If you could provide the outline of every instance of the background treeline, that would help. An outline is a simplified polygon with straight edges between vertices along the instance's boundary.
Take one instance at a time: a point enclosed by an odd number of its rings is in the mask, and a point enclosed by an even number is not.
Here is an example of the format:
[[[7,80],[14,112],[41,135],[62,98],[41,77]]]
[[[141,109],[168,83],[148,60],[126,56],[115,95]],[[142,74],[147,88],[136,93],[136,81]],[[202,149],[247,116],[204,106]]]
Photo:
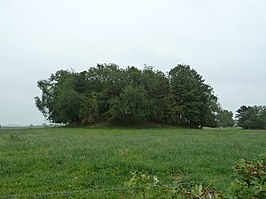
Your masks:
[[[210,85],[206,84],[204,78],[188,65],[179,64],[166,74],[146,65],[143,70],[133,67],[128,67],[124,69],[114,64],[99,64],[95,67],[88,68],[88,71],[77,72],[65,70],[61,70],[52,75],[46,80],[38,81],[38,86],[42,92],[41,96],[35,98],[37,107],[45,116],[50,122],[68,124],[72,123],[81,124],[86,124],[98,122],[127,123],[153,123],[170,124],[182,126],[195,127],[208,126],[212,127],[219,126],[231,126],[234,124],[232,112],[221,109]]]
[[[266,107],[264,106],[248,106],[242,105],[237,111],[236,119],[237,117],[238,119],[238,126],[239,126],[245,129],[266,129]]]

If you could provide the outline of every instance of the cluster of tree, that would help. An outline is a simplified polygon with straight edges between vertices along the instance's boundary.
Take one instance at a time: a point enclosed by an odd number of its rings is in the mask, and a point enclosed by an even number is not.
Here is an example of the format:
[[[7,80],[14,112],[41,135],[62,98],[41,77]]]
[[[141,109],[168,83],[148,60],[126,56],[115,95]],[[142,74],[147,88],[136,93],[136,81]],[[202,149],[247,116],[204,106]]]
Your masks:
[[[133,67],[128,67],[123,69],[114,64],[100,64],[95,67],[88,68],[88,71],[78,72],[63,70],[58,71],[50,76],[47,80],[38,81],[38,86],[42,92],[41,96],[35,98],[37,107],[45,116],[50,121],[56,123],[78,123],[85,124],[103,121],[118,123],[142,123],[147,122],[169,124],[192,127],[209,126],[214,127],[226,117],[232,117],[230,112],[223,112],[217,102],[217,97],[213,94],[213,90],[197,72],[188,65],[178,65],[172,69],[166,74],[146,65],[143,70]]]
[[[245,129],[266,129],[266,106],[246,106],[242,105],[237,111],[236,119],[237,117],[238,119],[238,126],[239,126]]]
[[[233,118],[233,113],[231,111],[227,110],[220,109],[218,113],[216,119],[218,128],[219,127],[233,127],[235,124],[235,122]]]

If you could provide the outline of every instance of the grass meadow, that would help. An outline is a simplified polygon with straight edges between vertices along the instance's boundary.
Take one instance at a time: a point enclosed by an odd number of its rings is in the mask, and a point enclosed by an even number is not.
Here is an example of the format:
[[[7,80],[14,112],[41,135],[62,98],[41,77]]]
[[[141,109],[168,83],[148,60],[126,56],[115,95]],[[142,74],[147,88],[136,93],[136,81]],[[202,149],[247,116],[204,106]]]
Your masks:
[[[253,160],[261,153],[266,152],[266,131],[261,130],[253,131],[238,129],[189,129],[167,128],[131,128],[100,127],[96,128],[68,128],[16,129],[0,129],[0,196],[4,196],[20,194],[30,194],[72,191],[118,187],[124,187],[126,182],[131,178],[130,170],[157,176],[162,183],[169,184],[174,181],[188,182],[193,181],[203,181],[222,191],[226,190],[228,185],[235,177],[233,167],[240,158]],[[45,198],[103,198],[123,198],[122,196],[128,194],[124,191],[116,192],[92,193],[74,193],[67,195],[60,195],[45,196]]]

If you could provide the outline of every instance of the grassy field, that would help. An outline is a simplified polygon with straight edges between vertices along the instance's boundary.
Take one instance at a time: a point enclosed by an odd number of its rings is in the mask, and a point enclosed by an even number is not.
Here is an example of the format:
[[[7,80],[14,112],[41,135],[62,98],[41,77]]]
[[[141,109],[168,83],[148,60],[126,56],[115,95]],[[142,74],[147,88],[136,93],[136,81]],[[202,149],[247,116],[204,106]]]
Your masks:
[[[19,194],[45,193],[66,191],[120,187],[124,187],[131,176],[130,171],[137,171],[157,176],[160,181],[166,184],[179,180],[186,182],[195,181],[211,182],[219,190],[226,190],[228,182],[234,179],[233,165],[240,159],[255,159],[257,155],[266,151],[266,131],[252,131],[237,129],[205,129],[201,130],[193,129],[158,128],[137,129],[117,128],[109,128],[54,128],[32,129],[0,129],[0,196]],[[77,198],[89,198],[98,197],[91,193],[74,193],[67,196]],[[118,198],[124,193],[105,193],[105,197]],[[61,197],[66,197],[63,195],[55,195],[50,198]]]

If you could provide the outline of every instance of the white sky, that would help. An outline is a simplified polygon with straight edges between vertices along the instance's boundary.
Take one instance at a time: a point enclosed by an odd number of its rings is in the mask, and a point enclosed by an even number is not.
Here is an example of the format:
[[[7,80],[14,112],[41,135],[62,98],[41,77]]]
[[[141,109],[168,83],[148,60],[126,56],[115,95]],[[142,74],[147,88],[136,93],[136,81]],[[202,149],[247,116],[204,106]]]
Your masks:
[[[34,97],[41,94],[35,83],[41,79],[47,79],[50,75],[58,70],[72,68],[76,71],[83,71],[99,63],[115,63],[122,67],[133,65],[140,68],[145,64],[153,66],[157,69],[166,72],[180,63],[189,64],[201,74],[208,84],[212,86],[223,108],[228,109],[234,112],[242,105],[266,105],[266,11],[266,0],[222,0],[218,1],[210,0],[44,0],[0,0],[0,124],[4,125],[13,124],[27,125],[32,124],[41,124],[46,121],[42,115],[35,106]]]

